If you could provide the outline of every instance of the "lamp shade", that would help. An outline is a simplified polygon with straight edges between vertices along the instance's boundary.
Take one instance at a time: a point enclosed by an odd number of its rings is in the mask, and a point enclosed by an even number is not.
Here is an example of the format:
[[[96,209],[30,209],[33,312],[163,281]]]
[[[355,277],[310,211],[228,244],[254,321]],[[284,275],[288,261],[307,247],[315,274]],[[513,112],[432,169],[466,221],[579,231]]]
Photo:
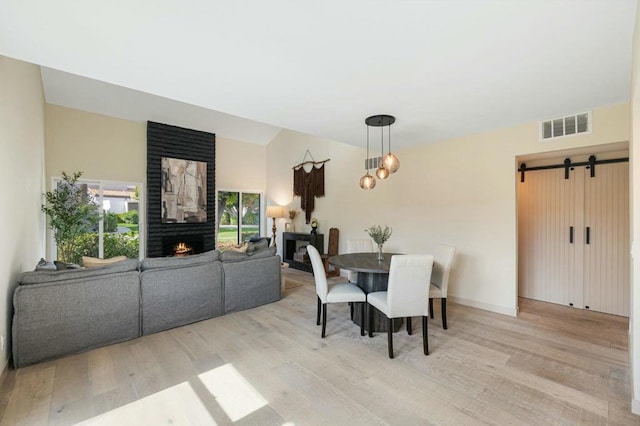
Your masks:
[[[272,218],[284,218],[285,216],[285,209],[283,206],[279,206],[275,205],[277,206],[267,206],[266,215],[267,217]]]
[[[385,168],[387,169],[389,173],[394,173],[399,169],[400,165],[400,164],[399,160],[397,156],[390,152],[383,158],[383,163]]]
[[[372,189],[376,186],[376,181],[374,177],[367,172],[360,180],[360,187],[363,189]]]

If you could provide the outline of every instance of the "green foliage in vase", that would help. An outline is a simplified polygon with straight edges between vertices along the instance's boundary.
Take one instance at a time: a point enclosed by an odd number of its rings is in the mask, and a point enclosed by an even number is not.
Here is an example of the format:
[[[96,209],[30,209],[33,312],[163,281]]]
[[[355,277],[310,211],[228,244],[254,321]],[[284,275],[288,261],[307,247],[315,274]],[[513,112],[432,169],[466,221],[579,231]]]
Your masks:
[[[386,225],[383,229],[380,225],[375,225],[365,230],[377,245],[383,245],[390,237],[392,233],[392,229]]]
[[[54,190],[45,193],[46,204],[41,205],[42,210],[48,217],[50,227],[53,231],[61,261],[69,262],[77,239],[80,235],[89,232],[95,226],[99,219],[98,206],[89,192],[86,185],[77,184],[82,172],[76,172],[71,176],[62,171],[62,180]]]

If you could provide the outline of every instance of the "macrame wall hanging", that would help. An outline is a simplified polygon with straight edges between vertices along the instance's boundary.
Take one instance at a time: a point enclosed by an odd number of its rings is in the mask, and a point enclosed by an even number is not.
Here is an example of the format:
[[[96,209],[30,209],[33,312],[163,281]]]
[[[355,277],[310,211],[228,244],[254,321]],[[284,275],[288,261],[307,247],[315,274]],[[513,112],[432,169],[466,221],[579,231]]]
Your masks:
[[[306,224],[310,224],[311,216],[315,206],[315,197],[321,197],[325,195],[324,190],[324,163],[331,160],[315,161],[308,149],[306,152],[301,163],[293,167],[294,182],[293,189],[294,196],[301,196],[301,208],[305,213]],[[306,171],[303,166],[309,164],[313,165],[310,170]],[[311,159],[307,161],[307,155]]]

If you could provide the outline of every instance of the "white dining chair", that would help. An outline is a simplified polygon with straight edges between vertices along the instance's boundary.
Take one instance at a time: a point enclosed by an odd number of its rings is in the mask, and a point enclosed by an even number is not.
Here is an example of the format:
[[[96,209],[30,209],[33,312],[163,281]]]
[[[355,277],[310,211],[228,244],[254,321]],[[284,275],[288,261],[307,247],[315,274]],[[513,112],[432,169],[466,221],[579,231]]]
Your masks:
[[[407,317],[407,332],[411,336],[411,316],[422,316],[423,346],[424,355],[429,355],[427,328],[427,318],[429,314],[429,286],[434,259],[432,255],[394,255],[391,259],[387,291],[372,292],[367,295],[367,301],[369,305],[369,324],[373,324],[373,308],[377,309],[387,317],[388,321],[387,326],[389,358],[393,358],[393,318]],[[373,337],[373,327],[369,326],[369,337]]]
[[[327,309],[327,305],[331,303],[361,302],[361,327],[360,332],[361,336],[365,336],[365,315],[366,295],[362,289],[355,285],[350,283],[338,283],[333,285],[329,289],[323,263],[320,255],[317,249],[311,245],[307,245],[307,253],[311,261],[316,288],[317,298],[317,325],[320,325],[320,314],[322,310],[322,338],[325,338]]]
[[[447,330],[446,311],[446,306],[448,286],[450,274],[456,254],[456,248],[451,246],[443,245],[437,245],[434,257],[434,265],[431,279],[431,283],[429,293],[429,305],[430,315],[433,320],[433,298],[441,298],[441,307],[442,323],[443,329]]]
[[[374,252],[373,244],[371,239],[351,239],[347,241],[347,253],[367,253]],[[358,273],[353,271],[348,271],[348,280],[352,283],[357,282]]]

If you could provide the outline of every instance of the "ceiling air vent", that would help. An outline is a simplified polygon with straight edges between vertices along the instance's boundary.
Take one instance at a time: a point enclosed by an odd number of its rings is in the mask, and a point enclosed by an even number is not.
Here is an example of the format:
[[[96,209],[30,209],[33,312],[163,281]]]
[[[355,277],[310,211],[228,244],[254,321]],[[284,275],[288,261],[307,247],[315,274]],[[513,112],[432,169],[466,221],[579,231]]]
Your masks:
[[[566,117],[547,120],[540,123],[540,140],[547,140],[584,133],[591,133],[591,112],[587,112]]]

